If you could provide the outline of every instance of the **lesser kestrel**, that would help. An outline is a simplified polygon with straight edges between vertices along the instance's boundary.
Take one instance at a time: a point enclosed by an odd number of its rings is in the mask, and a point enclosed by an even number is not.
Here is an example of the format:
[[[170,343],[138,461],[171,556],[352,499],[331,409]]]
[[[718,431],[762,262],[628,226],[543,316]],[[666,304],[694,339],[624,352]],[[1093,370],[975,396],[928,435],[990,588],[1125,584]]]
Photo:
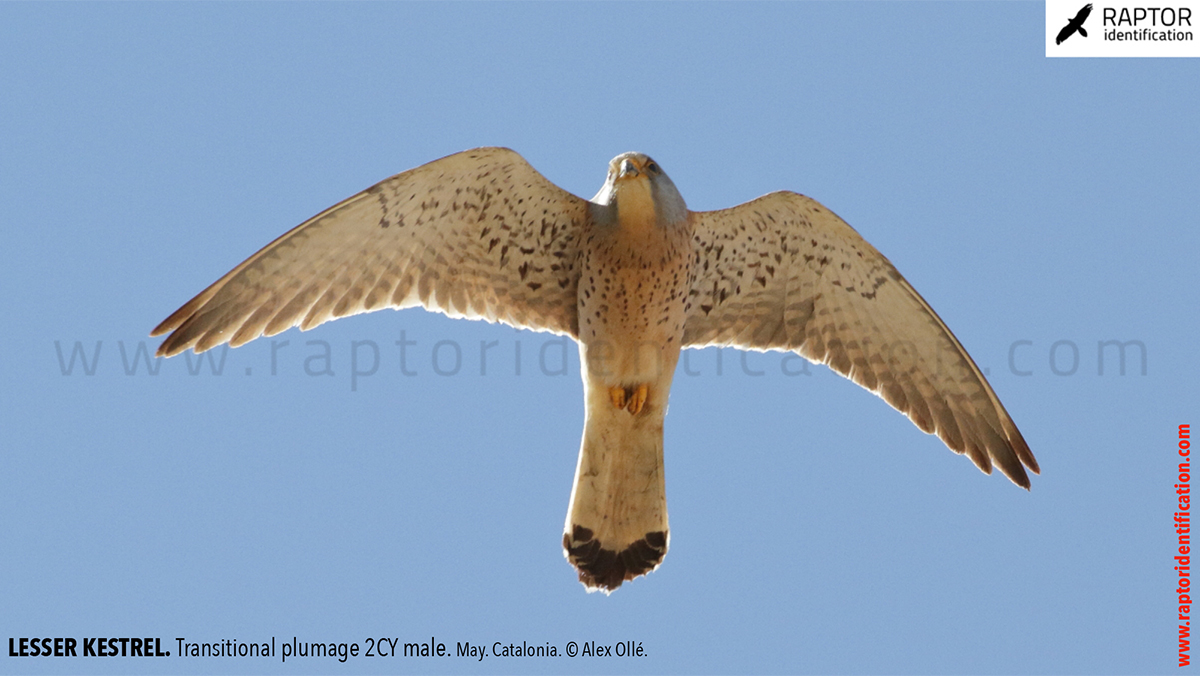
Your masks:
[[[564,550],[586,588],[608,591],[659,566],[670,544],[663,471],[663,427],[671,383],[681,348],[714,346],[790,351],[824,364],[871,391],[989,474],[994,464],[1017,485],[1030,487],[1025,468],[1039,472],[1035,457],[982,373],[942,320],[887,259],[841,219],[813,199],[791,192],[775,192],[730,209],[692,213],[663,169],[645,154],[627,153],[612,159],[602,190],[590,202],[556,187],[511,149],[481,148],[452,155],[391,177],[307,220],[248,258],[159,324],[151,335],[170,333],[157,352],[168,357],[192,347],[197,353],[227,342],[235,346],[297,326],[306,331],[330,319],[387,308],[423,307],[450,315],[569,335],[579,343],[587,418],[563,538]]]

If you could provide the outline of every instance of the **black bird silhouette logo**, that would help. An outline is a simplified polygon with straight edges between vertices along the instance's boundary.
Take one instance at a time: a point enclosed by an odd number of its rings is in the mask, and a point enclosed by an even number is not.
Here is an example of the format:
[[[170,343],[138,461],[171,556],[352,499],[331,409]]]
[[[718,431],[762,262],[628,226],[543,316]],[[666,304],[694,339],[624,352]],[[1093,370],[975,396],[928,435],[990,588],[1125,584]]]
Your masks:
[[[1087,31],[1083,28],[1083,24],[1089,16],[1094,6],[1090,3],[1079,10],[1075,17],[1069,21],[1067,25],[1061,29],[1056,38],[1056,44],[1060,44],[1071,36],[1077,31],[1084,37],[1087,38]]]

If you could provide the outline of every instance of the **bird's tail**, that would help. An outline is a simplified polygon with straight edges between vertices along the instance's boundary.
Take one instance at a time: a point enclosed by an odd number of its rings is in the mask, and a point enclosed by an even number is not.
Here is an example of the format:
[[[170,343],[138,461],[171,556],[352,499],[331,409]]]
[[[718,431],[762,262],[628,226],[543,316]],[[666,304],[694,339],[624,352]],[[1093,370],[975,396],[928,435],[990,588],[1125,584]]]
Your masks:
[[[602,590],[608,594],[623,583],[657,568],[667,552],[669,537],[663,468],[663,425],[666,402],[653,397],[637,415],[614,406],[605,387],[589,385],[585,394],[589,399],[582,443],[563,539],[565,554],[578,571],[580,580],[589,591]]]
[[[1083,27],[1079,27],[1077,30],[1082,37],[1088,37],[1088,33],[1087,32]]]

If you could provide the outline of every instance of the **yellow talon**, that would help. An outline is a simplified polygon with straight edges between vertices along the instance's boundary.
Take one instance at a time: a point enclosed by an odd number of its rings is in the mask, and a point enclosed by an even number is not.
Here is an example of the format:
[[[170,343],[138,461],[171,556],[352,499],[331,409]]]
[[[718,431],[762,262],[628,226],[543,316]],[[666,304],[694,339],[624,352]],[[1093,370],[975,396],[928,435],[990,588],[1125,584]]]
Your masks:
[[[632,388],[626,388],[618,386],[610,388],[609,392],[613,405],[618,409],[627,409],[631,414],[636,415],[643,409],[648,396],[648,385],[644,384],[640,384]]]
[[[624,409],[626,406],[626,392],[624,388],[619,386],[610,388],[610,395],[613,405],[618,409]]]
[[[648,385],[644,384],[639,384],[633,391],[631,399],[628,406],[630,412],[635,415],[639,413],[643,408],[648,396]]]

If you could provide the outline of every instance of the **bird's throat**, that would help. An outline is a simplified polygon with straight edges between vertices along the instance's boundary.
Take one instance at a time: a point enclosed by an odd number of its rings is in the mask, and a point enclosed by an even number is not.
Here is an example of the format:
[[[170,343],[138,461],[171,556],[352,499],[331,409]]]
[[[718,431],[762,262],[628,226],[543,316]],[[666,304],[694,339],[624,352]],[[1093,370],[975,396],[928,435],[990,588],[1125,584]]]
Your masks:
[[[623,235],[638,237],[649,235],[655,231],[657,222],[657,215],[654,201],[648,181],[642,180],[632,180],[621,185],[617,193],[617,211],[618,225]]]

